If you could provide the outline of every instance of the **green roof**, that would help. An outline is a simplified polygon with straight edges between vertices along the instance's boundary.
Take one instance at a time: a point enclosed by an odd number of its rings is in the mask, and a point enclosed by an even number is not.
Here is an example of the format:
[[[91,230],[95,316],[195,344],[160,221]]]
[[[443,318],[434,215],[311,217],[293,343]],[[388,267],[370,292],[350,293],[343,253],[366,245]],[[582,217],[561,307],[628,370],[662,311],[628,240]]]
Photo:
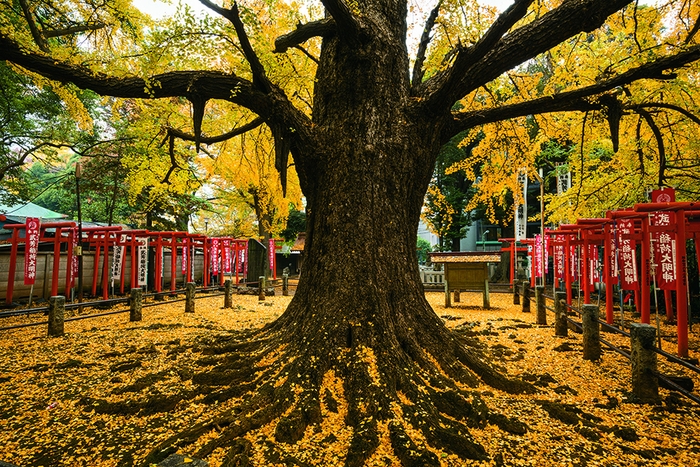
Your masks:
[[[56,219],[65,218],[68,216],[42,207],[30,202],[26,202],[28,203],[9,206],[0,203],[0,214],[25,217],[38,217],[44,219]]]

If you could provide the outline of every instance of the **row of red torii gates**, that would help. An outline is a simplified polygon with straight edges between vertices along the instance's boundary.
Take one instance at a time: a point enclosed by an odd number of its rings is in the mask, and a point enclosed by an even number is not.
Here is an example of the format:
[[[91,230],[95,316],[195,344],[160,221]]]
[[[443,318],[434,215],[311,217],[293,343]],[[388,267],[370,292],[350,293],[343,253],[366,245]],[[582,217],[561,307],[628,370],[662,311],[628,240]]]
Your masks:
[[[79,226],[73,221],[64,221],[40,223],[38,218],[27,218],[24,224],[6,224],[4,228],[12,230],[8,281],[5,300],[8,305],[12,303],[20,244],[24,246],[24,285],[34,284],[36,277],[36,254],[40,242],[53,244],[53,263],[51,269],[51,296],[58,296],[62,254],[66,258],[64,294],[68,296],[71,289],[76,286],[79,273],[79,260],[84,245],[94,252],[94,269],[92,273],[92,295],[97,296],[98,276],[101,277],[102,299],[108,299],[109,280],[119,280],[120,293],[124,294],[127,281],[133,287],[147,286],[148,280],[148,249],[152,247],[155,251],[153,268],[155,293],[161,293],[167,280],[164,276],[165,248],[170,249],[170,291],[175,291],[178,276],[185,282],[195,281],[195,254],[203,256],[202,287],[207,287],[213,277],[218,277],[221,284],[226,274],[230,274],[238,285],[248,274],[248,239],[237,239],[230,237],[213,237],[185,232],[167,232],[125,229],[121,226]],[[273,279],[276,279],[275,239],[270,239],[268,247],[268,261]],[[130,267],[127,272],[127,254],[130,259]],[[178,258],[180,265],[178,273]]]
[[[651,287],[663,291],[668,321],[675,319],[672,291],[675,291],[675,314],[678,336],[678,356],[688,358],[689,292],[688,283],[686,241],[693,239],[696,249],[696,259],[700,268],[700,202],[660,202],[637,204],[632,208],[608,211],[605,218],[580,218],[573,224],[561,224],[557,230],[545,230],[545,236],[521,240],[500,239],[510,245],[503,249],[511,252],[511,283],[514,283],[515,259],[518,251],[527,251],[534,271],[530,278],[531,286],[535,286],[537,278],[546,278],[549,256],[553,256],[554,278],[553,288],[563,287],[566,292],[567,302],[572,303],[572,283],[577,282],[583,295],[583,303],[589,304],[597,282],[605,285],[606,323],[614,324],[614,306],[613,287],[618,284],[620,290],[633,295],[642,323],[650,324]],[[517,247],[519,242],[527,247]]]

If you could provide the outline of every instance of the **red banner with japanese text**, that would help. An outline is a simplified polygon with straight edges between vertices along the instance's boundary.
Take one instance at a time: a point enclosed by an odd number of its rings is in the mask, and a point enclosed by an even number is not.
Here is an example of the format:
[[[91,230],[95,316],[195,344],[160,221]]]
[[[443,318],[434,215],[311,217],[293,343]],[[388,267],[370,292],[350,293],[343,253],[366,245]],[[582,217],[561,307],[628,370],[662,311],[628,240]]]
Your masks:
[[[182,247],[181,272],[184,275],[186,275],[188,270],[188,240],[183,238]]]
[[[618,283],[618,277],[619,273],[617,259],[617,240],[616,242],[617,235],[615,227],[609,224],[606,228],[606,242],[604,252],[604,261],[606,261],[609,269],[609,279],[613,285],[614,284]]]
[[[637,270],[636,251],[636,242],[632,237],[634,234],[634,220],[624,219],[618,222],[617,227],[619,258],[619,269],[621,280],[621,288],[624,290],[639,290],[639,283]]]
[[[568,251],[569,259],[569,274],[572,281],[577,281],[579,276],[579,262],[578,245],[571,244]]]
[[[596,282],[600,282],[600,276],[599,269],[600,267],[598,245],[588,245],[588,268],[589,284],[595,284]]]
[[[79,233],[77,228],[73,228],[70,232],[72,247],[73,254],[71,260],[71,288],[75,286],[76,279],[78,275],[79,265],[79,258],[76,251],[78,246],[79,240]]]
[[[548,268],[549,260],[550,237],[551,236],[546,233],[548,233],[550,229],[546,228],[545,227],[544,246],[544,272],[547,273],[549,272],[549,266]]]
[[[565,279],[565,268],[564,245],[564,235],[559,234],[555,236],[553,249],[555,273],[557,278],[563,280]]]
[[[219,255],[220,243],[218,238],[211,238],[211,246],[210,253],[212,270],[212,274],[217,275],[219,274]]]
[[[543,271],[542,250],[543,252],[542,243],[542,238],[540,234],[535,235],[534,262],[535,277],[543,277]]]
[[[25,223],[26,245],[24,267],[24,285],[35,285],[37,265],[37,257],[40,233],[40,227],[41,223],[39,218],[27,217]]]
[[[654,261],[653,265],[657,286],[663,290],[676,290],[676,285],[677,269],[675,260],[676,254],[676,243],[675,226],[676,214],[672,212],[659,212],[651,214],[650,218],[651,224],[654,228],[652,234],[652,253],[651,257]]]
[[[223,262],[223,273],[231,273],[231,244],[230,240],[226,239],[223,242],[222,260]]]

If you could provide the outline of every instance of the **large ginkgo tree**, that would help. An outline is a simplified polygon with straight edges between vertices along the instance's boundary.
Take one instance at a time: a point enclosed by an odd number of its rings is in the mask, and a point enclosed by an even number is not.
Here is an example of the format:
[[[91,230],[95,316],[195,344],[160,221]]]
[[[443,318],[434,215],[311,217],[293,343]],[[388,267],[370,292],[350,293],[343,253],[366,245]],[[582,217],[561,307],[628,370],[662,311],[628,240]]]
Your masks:
[[[215,137],[202,132],[209,102],[226,101],[246,109],[251,118],[229,130],[232,137],[262,121],[274,136],[276,165],[284,187],[286,170],[293,163],[308,206],[304,269],[296,293],[285,313],[266,328],[219,348],[220,364],[212,374],[195,378],[197,384],[213,386],[219,400],[243,396],[233,409],[177,435],[153,451],[147,462],[153,462],[176,450],[198,445],[196,456],[204,457],[221,447],[228,449],[227,465],[245,465],[252,449],[245,434],[273,423],[274,437],[264,450],[292,466],[297,461],[279,456],[279,444],[299,441],[309,427],[322,423],[322,407],[344,407],[351,438],[338,449],[347,466],[364,466],[387,432],[395,454],[404,465],[439,465],[438,452],[484,460],[487,451],[469,436],[470,427],[491,423],[516,432],[523,428],[488,409],[467,387],[483,383],[512,392],[532,390],[529,385],[509,379],[491,366],[476,348],[446,327],[425,300],[416,257],[416,234],[422,205],[440,147],[458,133],[485,124],[550,112],[587,112],[606,119],[615,134],[626,127],[618,122],[630,104],[618,90],[636,81],[694,80],[692,68],[681,68],[700,58],[696,40],[698,5],[694,0],[678,3],[670,18],[680,26],[656,48],[625,48],[618,66],[595,70],[595,60],[575,60],[578,52],[595,53],[586,39],[610,20],[642,25],[647,20],[629,0],[516,1],[499,16],[470,2],[436,1],[426,19],[423,35],[409,51],[406,32],[416,10],[405,0],[323,0],[300,9],[304,13],[279,15],[284,3],[200,1],[221,19],[213,41],[198,51],[194,37],[186,46],[187,64],[201,52],[201,66],[184,69],[177,57],[159,66],[147,61],[128,1],[68,1],[60,3],[20,0],[1,2],[0,58],[28,72],[105,95],[135,99],[185,98],[191,103],[193,147],[198,148]],[[563,44],[570,46],[565,65],[571,68],[568,82],[528,89],[513,101],[488,85],[513,69]],[[312,95],[290,90],[295,70],[301,75],[310,71]],[[285,18],[291,28],[274,41],[267,35]],[[504,165],[527,149],[522,147],[500,155]],[[276,65],[303,63],[303,69],[290,66],[281,74]]]

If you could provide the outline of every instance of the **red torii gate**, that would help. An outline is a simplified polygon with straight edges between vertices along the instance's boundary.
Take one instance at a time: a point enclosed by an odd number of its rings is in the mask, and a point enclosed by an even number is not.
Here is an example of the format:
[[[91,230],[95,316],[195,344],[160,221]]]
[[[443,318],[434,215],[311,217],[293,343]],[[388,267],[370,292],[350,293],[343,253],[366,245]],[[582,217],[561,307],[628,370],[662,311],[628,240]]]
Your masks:
[[[571,305],[572,301],[572,289],[573,275],[575,270],[571,262],[571,247],[579,245],[579,231],[567,227],[576,226],[571,224],[562,224],[559,229],[547,231],[551,238],[550,243],[553,249],[554,265],[554,286],[558,286],[558,273],[563,271],[567,304]],[[563,247],[563,268],[559,268],[558,261],[557,247]],[[563,242],[556,236],[564,236]],[[577,237],[572,239],[573,235]]]
[[[676,271],[676,315],[678,338],[678,354],[682,357],[688,357],[688,288],[686,267],[687,267],[686,232],[692,232],[697,247],[697,234],[700,230],[698,222],[689,223],[688,217],[700,216],[700,203],[694,202],[669,202],[667,203],[653,203],[635,204],[634,209],[638,213],[674,212],[676,219],[675,233],[676,237],[675,259]]]
[[[65,291],[66,295],[71,286],[72,272],[71,267],[73,252],[71,232],[76,225],[75,222],[49,222],[40,224],[40,242],[52,242],[54,245],[52,275],[51,290],[51,295],[54,296],[58,295],[58,284],[60,264],[60,253],[61,243],[67,243],[68,247],[68,251],[66,269],[66,286]],[[13,295],[17,256],[19,243],[26,243],[26,239],[20,239],[19,235],[20,229],[26,229],[26,220],[24,224],[6,224],[4,228],[13,230],[11,238],[11,251],[9,268],[8,273],[8,283],[6,297],[6,303],[11,305]],[[55,229],[54,237],[47,237],[47,229]],[[64,238],[62,232],[68,232],[68,236]]]
[[[114,246],[119,242],[118,233],[122,230],[122,226],[91,226],[82,228],[83,235],[87,234],[87,240],[90,245],[94,245],[95,249],[91,292],[93,296],[97,296],[97,286],[99,271],[99,261],[103,250],[104,258],[102,268],[102,278],[101,282],[102,292],[102,299],[109,299],[108,291],[109,271],[109,248]]]
[[[513,238],[499,238],[498,240],[499,242],[508,243],[508,247],[502,247],[501,251],[510,251],[510,283],[512,288],[516,275],[516,256],[518,252],[528,252],[528,247],[517,247],[517,243],[525,243],[521,240],[517,240]]]
[[[154,288],[157,293],[162,292],[163,280],[163,270],[164,254],[163,247],[169,247],[171,252],[170,287],[171,292],[176,290],[177,249],[178,245],[183,246],[186,242],[183,240],[190,235],[186,232],[172,231],[163,232],[159,231],[148,231],[148,237],[153,239],[151,244],[155,249],[154,280]],[[177,240],[182,238],[182,242]]]

